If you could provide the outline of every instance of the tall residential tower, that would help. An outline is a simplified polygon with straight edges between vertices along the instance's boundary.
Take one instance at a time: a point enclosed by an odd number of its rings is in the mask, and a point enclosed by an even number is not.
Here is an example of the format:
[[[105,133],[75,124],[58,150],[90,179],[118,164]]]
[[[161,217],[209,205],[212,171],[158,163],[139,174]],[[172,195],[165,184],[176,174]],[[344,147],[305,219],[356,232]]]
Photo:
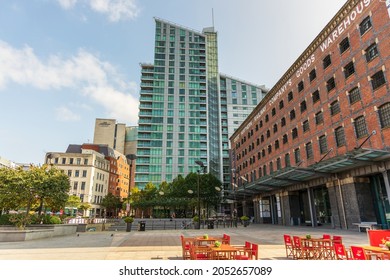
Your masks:
[[[213,27],[204,29],[201,33],[161,19],[155,18],[156,24],[155,37],[154,64],[141,64],[141,85],[137,152],[136,185],[141,189],[149,182],[159,185],[163,181],[170,182],[179,175],[186,175],[191,172],[196,172],[199,168],[195,161],[202,161],[207,168],[207,172],[211,173],[228,185],[230,178],[229,147],[229,137],[265,95],[268,91],[264,86],[260,86],[227,76],[219,73],[218,64],[218,52],[217,35]]]

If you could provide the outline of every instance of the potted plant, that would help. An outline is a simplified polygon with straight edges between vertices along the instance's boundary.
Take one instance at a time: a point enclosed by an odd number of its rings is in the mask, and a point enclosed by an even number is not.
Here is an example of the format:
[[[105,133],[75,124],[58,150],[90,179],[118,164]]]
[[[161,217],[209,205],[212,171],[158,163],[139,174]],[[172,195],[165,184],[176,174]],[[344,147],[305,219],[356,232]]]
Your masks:
[[[306,237],[306,239],[311,239],[311,235],[309,234],[307,234]]]
[[[218,248],[220,247],[222,243],[219,241],[215,241],[214,246]]]
[[[132,223],[134,222],[134,218],[129,216],[128,216],[124,218],[123,219],[126,224],[126,232],[130,232],[131,230]]]
[[[200,223],[199,216],[197,215],[195,215],[192,220],[193,220],[195,230],[196,229],[200,229]]]
[[[203,238],[207,240],[208,238],[208,234],[205,234],[204,233]]]
[[[249,225],[249,217],[247,216],[241,216],[241,218],[240,218],[245,228],[246,227]]]

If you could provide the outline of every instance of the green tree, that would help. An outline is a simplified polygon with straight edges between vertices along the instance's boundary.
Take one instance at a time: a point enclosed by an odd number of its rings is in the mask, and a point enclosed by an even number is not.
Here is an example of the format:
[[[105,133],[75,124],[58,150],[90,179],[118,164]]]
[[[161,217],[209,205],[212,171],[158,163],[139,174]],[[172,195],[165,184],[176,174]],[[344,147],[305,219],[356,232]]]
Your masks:
[[[120,197],[115,196],[111,193],[108,193],[102,200],[101,205],[107,209],[105,210],[109,213],[113,213],[115,217],[116,216],[118,215],[118,210],[121,209],[122,203]]]

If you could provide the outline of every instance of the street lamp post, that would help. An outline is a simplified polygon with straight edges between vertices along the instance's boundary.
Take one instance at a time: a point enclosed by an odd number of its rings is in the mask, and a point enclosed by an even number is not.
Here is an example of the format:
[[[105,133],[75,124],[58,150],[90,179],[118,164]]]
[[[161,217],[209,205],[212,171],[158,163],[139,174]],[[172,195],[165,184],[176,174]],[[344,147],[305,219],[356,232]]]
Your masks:
[[[130,201],[131,189],[132,175],[132,171],[133,161],[137,159],[137,156],[134,154],[130,154],[126,155],[127,160],[129,164],[129,180],[128,189],[127,204],[126,206],[127,216],[130,216]]]
[[[200,184],[199,179],[200,175],[200,171],[198,168],[197,173],[197,207],[199,220],[199,224],[197,228],[198,229],[200,229],[200,216],[201,218],[200,211]],[[195,163],[204,169],[205,167],[202,161],[195,161]]]

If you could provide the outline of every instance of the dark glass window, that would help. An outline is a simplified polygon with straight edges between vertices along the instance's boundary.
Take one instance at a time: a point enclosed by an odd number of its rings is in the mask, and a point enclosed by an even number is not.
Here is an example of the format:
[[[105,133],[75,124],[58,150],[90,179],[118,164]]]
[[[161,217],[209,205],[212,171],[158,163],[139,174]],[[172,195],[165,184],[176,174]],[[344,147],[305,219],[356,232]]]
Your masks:
[[[275,143],[275,150],[279,149],[280,146],[279,141],[280,140],[276,140]]]
[[[331,106],[330,108],[331,114],[332,116],[337,114],[340,113],[340,105],[337,99],[336,102],[335,100],[332,104],[331,102]]]
[[[384,84],[385,84],[385,78],[384,74],[382,70],[380,70],[380,71],[376,73],[372,76],[371,77],[371,82],[373,90],[375,90]]]
[[[378,54],[378,49],[376,43],[375,43],[371,45],[365,50],[366,61],[369,62],[374,59],[374,58],[378,56],[379,52]]]
[[[272,114],[271,112],[272,116],[274,116],[276,115],[276,109],[274,107],[272,110]]]
[[[284,103],[282,99],[279,103],[279,109],[282,109],[284,107]]]
[[[300,149],[298,148],[294,150],[295,163],[298,164],[302,161],[301,160]]]
[[[350,92],[349,90],[349,98],[350,104],[352,104],[360,100],[361,100],[361,98],[360,91],[358,87],[353,88]]]
[[[309,122],[307,119],[305,122],[304,120],[302,127],[303,125],[303,132],[305,132],[309,131],[310,127],[309,126]]]
[[[323,59],[323,67],[324,69],[328,67],[330,64],[331,66],[331,57],[332,56],[328,55]]]
[[[285,154],[285,167],[290,167],[291,166],[290,155],[291,154]]]
[[[300,81],[298,84],[298,92],[300,92],[304,89],[304,85],[303,81]]]
[[[270,132],[270,130],[267,130],[266,136],[267,136],[268,139],[271,135]]]
[[[311,83],[316,77],[316,71],[314,68],[309,74],[309,79]]]
[[[272,146],[270,145],[268,145],[268,153],[269,155],[272,151]]]
[[[341,54],[345,52],[350,46],[349,39],[347,36],[346,38],[345,38],[341,41],[339,45],[340,51]]]
[[[367,32],[366,31],[370,29],[372,25],[371,20],[369,15],[368,17],[367,17],[361,22],[359,26],[360,34],[363,35],[363,34]]]
[[[300,107],[301,113],[305,111],[306,111],[307,108],[306,101],[302,101],[300,105]]]
[[[287,134],[284,134],[283,137],[283,144],[286,144],[288,142],[288,138]]]
[[[325,135],[323,135],[319,137],[319,141],[320,153],[323,154],[327,152],[328,151],[327,140]]]
[[[306,155],[307,159],[312,159],[313,157],[313,149],[312,144],[310,141],[308,144],[307,142],[305,149],[306,147]]]
[[[295,110],[291,110],[290,113],[290,120],[296,119],[294,118],[296,117]]]
[[[281,125],[282,127],[286,125],[286,120],[284,116],[281,120]]]
[[[278,157],[276,162],[277,166],[277,170],[280,170],[282,168],[281,165],[281,159],[279,158]]]
[[[329,92],[335,88],[335,86],[336,86],[334,77],[332,77],[327,81],[326,85],[328,93]]]
[[[316,90],[316,91],[312,93],[312,96],[313,104],[319,101],[320,99],[320,94],[318,90]]]
[[[344,127],[341,126],[335,129],[335,138],[337,147],[340,147],[345,145],[345,138]]]
[[[390,103],[383,104],[385,105],[380,106],[378,111],[379,113],[380,123],[382,128],[385,128],[390,127]]]
[[[265,122],[268,122],[269,121],[269,117],[268,113],[265,117]]]
[[[299,129],[295,128],[292,130],[292,138],[295,139],[298,137],[298,130]]]
[[[276,133],[278,131],[278,127],[277,124],[274,124],[273,128],[273,132]]]
[[[354,120],[355,131],[357,139],[365,136],[369,134],[368,133],[364,116],[361,116],[357,118]]]
[[[344,68],[344,72],[345,78],[347,78],[352,75],[355,71],[353,61],[351,61],[351,62],[347,64]]]
[[[321,111],[319,112],[315,115],[315,120],[317,125],[322,124],[323,122],[323,112]]]
[[[288,93],[288,101],[291,102],[289,101],[293,100],[293,92],[292,91]]]

